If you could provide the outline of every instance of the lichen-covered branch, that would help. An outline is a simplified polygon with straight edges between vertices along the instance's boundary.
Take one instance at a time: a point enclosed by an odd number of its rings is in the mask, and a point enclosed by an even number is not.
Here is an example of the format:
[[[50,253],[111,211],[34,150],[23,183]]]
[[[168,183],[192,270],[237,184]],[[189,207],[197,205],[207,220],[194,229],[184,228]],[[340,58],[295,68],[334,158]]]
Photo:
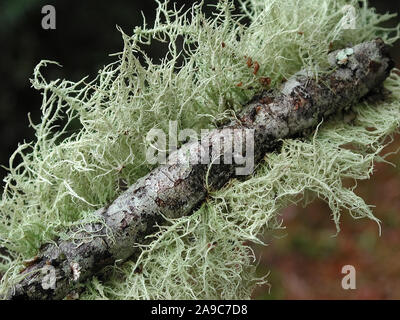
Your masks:
[[[10,290],[7,298],[44,299],[61,299],[81,283],[108,265],[133,257],[141,251],[137,244],[146,243],[146,236],[156,232],[157,225],[165,221],[164,217],[175,218],[190,214],[205,201],[209,188],[216,189],[220,188],[236,175],[236,169],[244,165],[224,163],[216,164],[214,160],[224,157],[224,151],[221,144],[214,143],[220,139],[231,139],[231,131],[223,129],[252,129],[254,134],[254,163],[260,162],[265,154],[276,149],[280,139],[301,136],[310,129],[314,128],[325,118],[356,103],[373,89],[380,86],[393,68],[393,63],[382,40],[377,40],[360,44],[352,48],[331,53],[328,58],[332,69],[317,78],[309,70],[302,70],[283,84],[279,91],[262,93],[246,105],[236,119],[222,128],[213,130],[199,141],[188,143],[170,155],[168,163],[158,167],[139,180],[108,206],[100,209],[95,213],[102,217],[103,223],[86,224],[83,229],[71,230],[74,240],[58,240],[56,244],[48,244],[43,247],[37,257],[31,261],[23,272],[24,278]],[[214,165],[194,161],[205,148],[213,157]],[[242,144],[243,151],[250,137],[245,139],[239,133],[233,136],[234,142]],[[54,284],[48,282],[49,270],[53,272],[56,280]]]

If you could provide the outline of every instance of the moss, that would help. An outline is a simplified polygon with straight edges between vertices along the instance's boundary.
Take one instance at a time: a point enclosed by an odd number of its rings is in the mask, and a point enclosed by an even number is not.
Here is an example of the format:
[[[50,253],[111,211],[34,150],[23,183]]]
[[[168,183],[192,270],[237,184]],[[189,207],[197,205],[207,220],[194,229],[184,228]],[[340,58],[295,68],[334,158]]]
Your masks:
[[[169,120],[177,120],[180,128],[202,129],[212,127],[223,118],[229,117],[254,95],[266,87],[261,77],[270,77],[272,88],[302,68],[309,67],[319,73],[325,68],[330,44],[340,48],[349,42],[357,43],[380,36],[391,45],[398,37],[400,28],[386,29],[378,25],[392,16],[376,14],[363,0],[360,8],[357,1],[350,1],[357,9],[357,30],[341,30],[342,8],[346,1],[281,0],[277,1],[250,0],[241,2],[242,14],[234,16],[232,1],[219,1],[213,17],[204,17],[199,3],[186,12],[170,8],[166,2],[159,5],[155,26],[136,28],[131,36],[121,32],[124,44],[123,51],[116,54],[116,61],[100,70],[97,78],[90,81],[85,78],[75,83],[67,80],[46,81],[40,70],[52,61],[43,61],[35,68],[32,86],[43,93],[42,122],[32,125],[36,131],[36,141],[21,144],[11,158],[0,207],[0,240],[7,253],[0,265],[0,271],[5,272],[0,287],[2,292],[16,279],[23,260],[31,258],[43,243],[62,237],[71,226],[98,219],[92,212],[113,200],[122,191],[117,187],[123,179],[129,185],[153,168],[145,162],[146,133],[154,127],[168,131]],[[367,179],[372,172],[373,160],[381,161],[380,153],[386,137],[394,132],[399,125],[400,114],[399,77],[394,75],[385,84],[393,93],[390,99],[377,105],[361,104],[353,108],[357,116],[354,124],[346,124],[340,117],[322,125],[306,140],[284,140],[281,153],[268,154],[254,177],[246,181],[233,181],[225,188],[212,194],[209,201],[191,216],[173,220],[156,234],[153,241],[145,247],[138,261],[114,265],[100,282],[96,277],[89,281],[82,297],[88,299],[199,298],[249,298],[255,283],[265,283],[267,277],[255,277],[255,258],[247,244],[250,241],[263,244],[259,237],[264,231],[281,227],[280,210],[293,203],[309,203],[314,195],[326,199],[332,211],[332,217],[339,231],[340,213],[343,208],[348,209],[354,218],[368,217],[378,222],[362,199],[341,184],[342,178]],[[160,63],[155,64],[144,54],[143,47],[153,41],[169,42],[169,52]],[[79,121],[83,128],[69,135],[69,123]],[[55,127],[61,117],[68,123],[62,128]],[[350,150],[342,146],[350,143],[357,147]],[[22,163],[14,166],[14,158],[22,158]],[[180,51],[177,44],[183,38],[184,48]],[[256,73],[254,68],[256,60],[260,68]],[[248,66],[249,56],[254,63]]]

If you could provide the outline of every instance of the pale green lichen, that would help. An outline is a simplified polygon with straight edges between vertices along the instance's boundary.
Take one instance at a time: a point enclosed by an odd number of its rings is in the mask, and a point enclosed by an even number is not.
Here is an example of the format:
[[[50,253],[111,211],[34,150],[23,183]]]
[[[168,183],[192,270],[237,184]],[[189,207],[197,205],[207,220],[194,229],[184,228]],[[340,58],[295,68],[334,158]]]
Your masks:
[[[349,56],[351,56],[354,52],[352,48],[345,48],[347,49],[340,50],[337,54],[336,58],[338,62],[336,63],[341,64],[346,64]]]
[[[37,141],[21,144],[10,159],[10,173],[5,181],[5,189],[0,206],[0,240],[5,252],[0,258],[0,271],[5,273],[1,281],[0,293],[4,293],[16,279],[23,260],[31,258],[42,244],[57,237],[68,238],[67,231],[71,226],[98,219],[93,213],[95,209],[107,204],[119,194],[121,181],[129,185],[152,169],[145,161],[146,133],[155,126],[167,131],[169,120],[177,120],[180,128],[211,128],[220,117],[229,116],[263,87],[259,77],[271,77],[273,87],[304,67],[311,68],[318,74],[324,69],[330,44],[338,48],[379,37],[391,45],[399,36],[399,28],[385,29],[378,25],[392,16],[377,14],[362,1],[362,7],[358,8],[358,1],[326,0],[290,0],[280,1],[242,0],[242,14],[234,15],[231,1],[219,1],[213,17],[205,17],[201,10],[202,4],[195,5],[185,14],[160,3],[154,27],[135,28],[132,37],[121,31],[125,49],[117,55],[117,61],[103,68],[96,79],[88,82],[86,78],[76,83],[64,80],[47,82],[40,71],[50,61],[43,61],[36,67],[32,85],[43,92],[42,122],[32,125],[36,131]],[[368,217],[377,221],[370,209],[353,191],[342,186],[342,178],[365,179],[371,175],[373,160],[382,160],[378,155],[385,144],[385,139],[399,127],[400,111],[400,79],[395,75],[385,83],[393,93],[390,99],[375,106],[362,104],[353,109],[358,115],[354,124],[347,124],[341,119],[324,124],[308,139],[284,141],[281,153],[268,155],[253,178],[243,182],[233,181],[223,189],[212,194],[210,200],[191,216],[178,219],[161,228],[151,244],[145,247],[138,261],[115,265],[109,268],[102,282],[94,278],[87,282],[83,298],[139,299],[148,298],[249,298],[254,285],[267,280],[255,278],[255,260],[247,242],[262,243],[259,237],[264,231],[282,226],[278,211],[293,203],[309,203],[315,195],[328,201],[337,227],[342,209],[347,209],[355,218]],[[153,41],[169,42],[169,52],[160,63],[153,62],[146,55],[143,48]],[[342,30],[343,5],[351,3],[356,9],[357,29]],[[261,66],[256,76],[248,66],[245,55]],[[81,130],[70,133],[70,123],[80,122]],[[68,123],[61,128],[55,127],[61,117]],[[14,165],[14,158],[23,159],[20,164]],[[146,62],[143,66],[139,61],[139,55]],[[184,43],[183,50],[179,50],[178,43]],[[353,144],[352,150],[343,146]]]

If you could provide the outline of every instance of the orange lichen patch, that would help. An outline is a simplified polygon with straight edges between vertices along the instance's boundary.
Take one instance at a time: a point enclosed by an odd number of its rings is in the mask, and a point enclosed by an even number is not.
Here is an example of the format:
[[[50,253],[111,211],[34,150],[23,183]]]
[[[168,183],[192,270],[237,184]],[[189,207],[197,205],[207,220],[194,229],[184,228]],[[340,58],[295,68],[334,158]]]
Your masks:
[[[249,69],[253,64],[253,62],[251,57],[247,57],[246,63]]]
[[[256,60],[254,63],[254,69],[253,74],[256,75],[260,67],[258,62]]]
[[[294,110],[298,110],[298,109],[303,107],[307,102],[307,100],[303,98],[303,97],[299,95],[299,99],[296,99],[294,106]]]
[[[271,83],[271,78],[267,77],[260,77],[259,82],[260,80],[260,83],[264,86],[269,86]]]

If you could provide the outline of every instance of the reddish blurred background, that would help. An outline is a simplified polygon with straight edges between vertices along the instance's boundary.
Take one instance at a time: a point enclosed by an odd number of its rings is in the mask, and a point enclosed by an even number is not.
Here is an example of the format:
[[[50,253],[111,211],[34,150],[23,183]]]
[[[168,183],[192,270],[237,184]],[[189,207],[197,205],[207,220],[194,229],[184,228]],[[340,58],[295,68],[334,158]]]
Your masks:
[[[344,213],[342,217],[341,231],[335,238],[336,228],[330,217],[330,210],[324,202],[316,201],[307,208],[291,207],[284,211],[283,216],[286,229],[267,236],[268,247],[258,251],[260,257],[258,271],[261,276],[269,272],[270,287],[258,287],[253,296],[257,299],[400,299],[400,155],[388,157],[397,167],[381,164],[376,164],[374,176],[368,181],[360,181],[356,191],[368,204],[375,205],[374,213],[382,222],[382,235],[379,237],[377,224],[365,219],[356,221]],[[113,61],[107,54],[120,51],[122,43],[120,35],[115,28],[116,23],[129,33],[142,22],[141,9],[150,24],[156,7],[155,1],[124,1],[90,0],[86,1],[2,0],[0,4],[0,42],[2,46],[0,65],[0,75],[2,82],[0,89],[0,164],[7,165],[9,157],[20,141],[34,139],[34,131],[28,127],[27,113],[31,111],[34,122],[39,122],[41,98],[40,94],[30,88],[29,79],[36,64],[42,59],[58,60],[64,67],[49,70],[47,76],[52,79],[60,77],[76,81],[85,75],[94,76],[100,67]],[[45,4],[53,4],[57,11],[57,29],[52,31],[41,29],[40,22],[42,17],[41,8]],[[357,290],[342,290],[341,285],[342,276],[341,270],[344,265],[354,265],[357,273]],[[391,0],[369,1],[380,12],[400,12],[400,2]],[[149,53],[154,59],[164,56],[165,48],[155,45],[151,47]],[[391,51],[399,68],[400,56],[399,41]],[[393,151],[400,147],[400,136],[396,136],[395,142],[385,151]],[[392,26],[399,22],[398,18],[387,23]],[[0,179],[7,173],[0,168]],[[178,5],[186,2],[179,0]]]

